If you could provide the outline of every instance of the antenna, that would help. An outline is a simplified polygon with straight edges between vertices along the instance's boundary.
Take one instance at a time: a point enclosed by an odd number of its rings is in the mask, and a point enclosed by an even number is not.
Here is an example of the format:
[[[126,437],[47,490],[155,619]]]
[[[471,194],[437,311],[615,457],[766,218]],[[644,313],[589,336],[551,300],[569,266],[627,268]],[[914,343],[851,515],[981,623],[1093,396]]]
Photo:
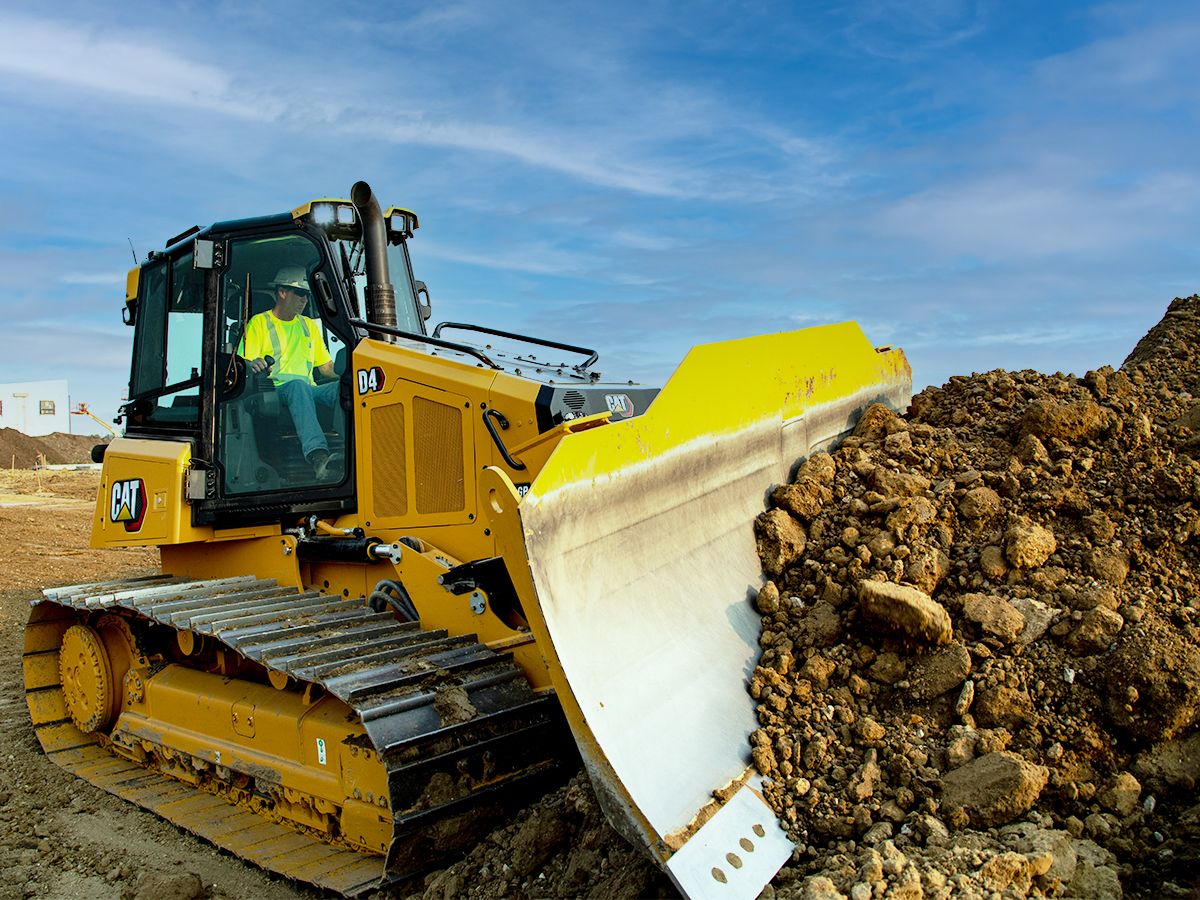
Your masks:
[[[129,243],[135,266],[138,265],[138,260],[137,255],[132,242],[131,238],[127,238]]]

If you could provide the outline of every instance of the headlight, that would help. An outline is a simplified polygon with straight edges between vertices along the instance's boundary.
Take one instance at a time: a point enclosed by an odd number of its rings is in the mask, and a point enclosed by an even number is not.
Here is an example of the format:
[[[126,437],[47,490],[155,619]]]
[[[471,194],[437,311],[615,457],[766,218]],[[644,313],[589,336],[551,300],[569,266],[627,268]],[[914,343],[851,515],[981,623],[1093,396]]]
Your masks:
[[[295,221],[308,221],[320,228],[332,239],[344,239],[357,240],[361,233],[356,210],[350,202],[343,199],[331,198],[323,198],[306,203],[292,212]]]
[[[385,212],[385,217],[389,243],[397,244],[407,238],[411,238],[419,225],[416,214],[409,210],[392,206]]]

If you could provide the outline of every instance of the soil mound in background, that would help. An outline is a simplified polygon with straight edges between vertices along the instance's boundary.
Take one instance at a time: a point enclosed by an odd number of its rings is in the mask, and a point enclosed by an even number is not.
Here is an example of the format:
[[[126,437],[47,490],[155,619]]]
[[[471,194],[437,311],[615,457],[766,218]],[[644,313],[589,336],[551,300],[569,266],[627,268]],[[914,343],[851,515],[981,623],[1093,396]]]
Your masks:
[[[874,406],[838,450],[807,459],[756,525],[767,584],[759,595],[764,653],[750,685],[762,727],[753,736],[753,758],[769,781],[768,799],[800,848],[775,884],[782,896],[817,891],[828,897],[987,895],[1192,896],[1199,883],[1200,674],[1200,296],[1175,300],[1118,371],[1107,367],[1082,377],[998,371],[958,378],[917,395],[906,417]]]
[[[97,443],[105,443],[111,438],[94,435],[80,435],[57,432],[39,437],[30,436],[11,428],[2,428],[0,432],[0,468],[32,468],[40,463],[39,455],[44,455],[46,465],[91,463],[91,450]]]

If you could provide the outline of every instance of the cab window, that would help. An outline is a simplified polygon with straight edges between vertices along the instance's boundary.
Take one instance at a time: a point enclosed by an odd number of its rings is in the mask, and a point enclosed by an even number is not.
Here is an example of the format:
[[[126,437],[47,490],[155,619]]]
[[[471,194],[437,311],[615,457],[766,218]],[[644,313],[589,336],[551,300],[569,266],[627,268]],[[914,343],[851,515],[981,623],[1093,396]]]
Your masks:
[[[130,389],[129,421],[132,426],[197,426],[199,421],[200,375],[203,333],[204,273],[192,267],[193,254],[189,253],[145,267],[141,275]]]
[[[240,366],[246,375],[238,388],[220,399],[218,410],[218,450],[224,496],[340,485],[346,481],[348,442],[347,425],[338,382],[348,363],[346,345],[323,321],[313,293],[323,260],[315,244],[304,235],[294,233],[231,240],[228,267],[223,275],[218,320],[226,365]]]

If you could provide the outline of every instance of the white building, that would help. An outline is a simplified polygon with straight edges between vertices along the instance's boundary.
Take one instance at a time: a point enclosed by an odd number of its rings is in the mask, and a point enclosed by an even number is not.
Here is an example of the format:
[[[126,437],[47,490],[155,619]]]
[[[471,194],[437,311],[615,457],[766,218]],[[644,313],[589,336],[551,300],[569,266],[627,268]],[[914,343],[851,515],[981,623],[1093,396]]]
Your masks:
[[[64,380],[47,380],[43,381],[0,384],[0,428],[12,428],[30,436],[41,436],[56,432],[70,433],[71,429],[68,382]]]

